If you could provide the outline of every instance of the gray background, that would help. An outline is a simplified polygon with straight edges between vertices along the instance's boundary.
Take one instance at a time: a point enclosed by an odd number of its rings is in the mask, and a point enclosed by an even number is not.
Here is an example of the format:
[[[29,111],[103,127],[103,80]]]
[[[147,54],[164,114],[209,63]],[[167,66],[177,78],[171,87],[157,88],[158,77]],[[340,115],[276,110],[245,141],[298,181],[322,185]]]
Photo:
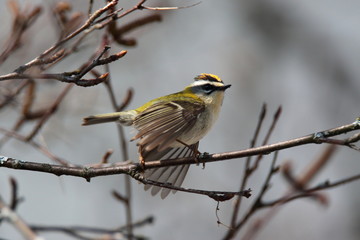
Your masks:
[[[129,48],[114,46],[111,51],[128,50],[128,56],[110,65],[111,74],[118,99],[122,99],[128,87],[135,89],[135,95],[129,107],[134,108],[153,98],[180,90],[191,82],[195,75],[204,72],[218,74],[226,84],[233,84],[226,94],[221,115],[213,130],[201,141],[200,150],[213,153],[237,150],[247,148],[255,127],[262,104],[267,102],[269,114],[264,127],[269,125],[272,114],[280,104],[283,108],[283,113],[270,142],[281,141],[353,122],[359,114],[360,88],[360,41],[359,20],[360,2],[351,0],[327,1],[323,0],[313,1],[258,0],[226,1],[208,0],[195,7],[176,11],[163,12],[163,22],[151,24],[130,34],[138,39],[139,47]],[[111,176],[92,179],[90,184],[83,179],[71,177],[58,177],[31,172],[0,169],[0,190],[3,197],[8,200],[9,189],[8,178],[13,175],[19,183],[19,193],[26,199],[20,206],[18,212],[28,223],[62,225],[81,225],[103,227],[115,227],[125,223],[124,207],[110,196],[112,189],[123,191],[123,176]],[[45,142],[52,152],[72,162],[79,164],[97,163],[108,148],[116,150],[110,161],[115,162],[121,159],[115,125],[111,124],[88,127],[80,127],[82,116],[112,111],[109,99],[103,86],[88,88],[75,87],[36,139]],[[295,201],[288,204],[259,232],[258,239],[359,239],[359,183],[354,183],[325,192],[330,202],[327,208],[309,199]],[[217,226],[215,213],[216,203],[207,197],[182,193],[173,194],[165,200],[150,196],[137,181],[132,181],[134,221],[152,215],[156,217],[154,226],[147,226],[135,232],[156,239],[220,239],[227,230],[224,226]],[[244,159],[233,160],[207,164],[204,171],[200,167],[192,166],[184,183],[185,187],[215,190],[237,190],[241,178]],[[38,55],[55,41],[54,24],[49,20],[51,14],[46,8],[46,12],[26,34],[28,46],[17,51],[0,69],[1,74],[7,73]],[[353,150],[341,148],[323,172],[312,183],[334,180],[360,172],[359,154]],[[295,173],[299,173],[320,154],[325,146],[315,145],[295,148],[279,152],[279,163],[291,160],[295,168]],[[49,162],[47,158],[26,144],[13,140],[0,150],[3,155],[30,161]],[[88,47],[75,57],[71,57],[51,71],[58,72],[73,70],[87,60],[99,43],[100,33],[96,33],[86,42]],[[37,107],[46,106],[65,85],[42,80],[41,93],[37,99]],[[253,198],[243,200],[243,208],[254,199],[266,175],[272,155],[263,160],[261,167],[247,185],[253,189]],[[0,42],[2,47],[10,28],[10,17],[5,0],[0,0],[1,35]],[[0,126],[9,128],[19,112],[19,106],[0,112],[1,117]],[[280,176],[273,180],[272,188],[265,198],[270,199],[281,195],[288,188]],[[219,217],[224,224],[229,224],[233,201],[220,204]],[[147,1],[148,6],[183,6],[193,4],[195,1]],[[0,236],[6,239],[19,239],[19,235],[11,226],[3,223],[0,228]],[[79,11],[87,12],[87,1],[74,1],[74,8]],[[137,158],[135,143],[130,143],[130,158],[136,162]],[[125,18],[124,22],[150,12],[144,10]],[[50,239],[64,239],[60,234],[45,234]],[[51,3],[47,1],[26,1],[32,3],[39,2],[50,8]],[[137,2],[132,1],[122,5],[121,0],[119,6],[129,7]],[[127,138],[132,136],[131,130],[126,128]],[[29,125],[22,132],[31,130]]]

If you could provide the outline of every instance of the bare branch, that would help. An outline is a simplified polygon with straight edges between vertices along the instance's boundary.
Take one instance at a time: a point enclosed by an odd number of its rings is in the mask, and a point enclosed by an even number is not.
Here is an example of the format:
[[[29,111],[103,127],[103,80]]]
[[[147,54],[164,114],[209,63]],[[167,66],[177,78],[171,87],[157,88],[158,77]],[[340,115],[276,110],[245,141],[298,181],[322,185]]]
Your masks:
[[[56,232],[62,232],[71,236],[82,237],[81,233],[86,233],[103,234],[112,235],[121,234],[128,238],[129,237],[130,237],[128,233],[126,233],[126,226],[121,226],[113,229],[109,229],[96,227],[74,226],[67,226],[69,227],[61,226],[46,226],[34,225],[30,225],[31,229],[32,229],[37,232],[49,232],[47,231]],[[150,217],[146,217],[146,218],[136,222],[132,223],[132,227],[135,228],[143,227],[143,226],[151,224],[154,222],[154,218],[151,215]],[[140,236],[131,236],[135,239],[141,239],[143,240],[144,238]],[[110,239],[108,238],[95,238],[98,239]],[[85,238],[88,239],[90,238]],[[113,239],[115,238],[110,238]]]
[[[326,181],[322,183],[315,187],[306,189],[304,191],[297,194],[292,195],[283,197],[275,200],[262,203],[262,207],[266,207],[273,206],[279,203],[284,203],[297,199],[307,197],[314,197],[313,193],[316,192],[323,190],[334,188],[339,186],[342,185],[350,183],[354,181],[360,180],[360,174],[358,174],[349,177],[331,182],[330,181]]]
[[[273,120],[270,127],[263,141],[262,145],[267,145],[270,138],[270,137],[273,132],[281,114],[282,110],[281,106],[280,105],[274,115]],[[256,158],[254,165],[248,170],[251,172],[255,171],[257,168],[259,164],[263,157],[263,155],[258,155],[257,160]]]
[[[200,2],[202,1],[198,2],[194,4],[188,6],[178,7],[154,7],[142,6],[142,8],[150,10],[177,10],[181,9],[190,8],[198,5],[202,3]]]
[[[13,101],[18,94],[24,89],[25,89],[30,82],[30,80],[24,80],[26,81],[21,81],[17,86],[12,89],[11,88],[11,92],[7,94],[3,94],[3,100],[4,101],[0,102],[0,109],[4,107]]]
[[[39,239],[38,235],[29,227],[25,221],[8,206],[7,206],[0,196],[0,210],[2,219],[3,219],[9,222],[23,235],[25,239],[30,240],[34,240]]]
[[[102,75],[95,79],[82,79],[83,76],[97,66],[107,64],[111,62],[115,61],[123,57],[128,51],[120,51],[120,52],[103,59],[100,59],[104,52],[109,50],[107,46],[103,51],[98,58],[94,60],[91,64],[88,65],[80,71],[78,70],[72,72],[56,73],[33,74],[29,75],[29,74],[18,73],[16,72],[0,76],[0,81],[12,79],[52,79],[57,80],[62,82],[73,83],[79,86],[86,87],[93,86],[103,82],[107,79],[108,75],[107,73]],[[35,63],[38,64],[38,62]]]
[[[72,87],[74,85],[67,85],[57,98],[56,98],[54,102],[50,107],[43,115],[39,122],[36,125],[33,130],[27,137],[27,141],[31,140],[39,131],[45,124],[45,123],[55,112],[62,101],[64,97],[65,97]]]
[[[138,43],[135,39],[131,38],[126,38],[125,39],[124,34],[137,28],[153,22],[157,22],[162,20],[161,16],[158,14],[153,14],[153,15],[142,17],[144,18],[137,19],[121,27],[117,28],[116,22],[114,21],[109,23],[108,27],[108,31],[112,36],[115,41],[119,44],[121,44],[127,46],[134,46]]]
[[[113,154],[114,150],[113,149],[109,149],[109,151],[108,149],[102,158],[101,163],[101,164],[105,164],[109,162],[108,161],[109,157]]]
[[[27,140],[27,138],[13,131],[9,131],[5,129],[1,128],[0,127],[0,131],[5,133],[7,136],[11,136],[11,137],[23,142],[25,142],[29,144],[41,152],[53,161],[65,166],[75,166],[75,165],[70,163],[63,159],[51,153],[47,147],[38,143],[33,140]]]
[[[267,109],[267,105],[264,103],[261,110],[256,128],[255,129],[254,135],[250,143],[250,148],[251,148],[255,147],[257,139],[261,129],[264,120],[266,115]],[[244,174],[242,176],[240,187],[239,191],[243,191],[245,189],[247,182],[248,177],[250,170],[250,164],[252,156],[248,156],[246,159],[245,164]],[[234,204],[233,213],[231,218],[231,222],[230,226],[229,231],[234,228],[237,220],[241,203],[242,198],[238,197],[235,200]]]
[[[258,202],[257,206],[258,210],[268,207],[272,208],[262,217],[255,220],[249,227],[244,235],[244,239],[253,239],[254,237],[265,224],[269,222],[272,217],[277,213],[284,204],[290,201],[299,198],[293,196],[305,195],[302,197],[312,197],[317,199],[320,203],[325,204],[327,203],[326,198],[323,194],[317,193],[304,193],[306,192],[305,188],[314,177],[326,164],[330,160],[334,153],[337,145],[329,145],[322,153],[319,158],[315,159],[307,169],[297,178],[292,175],[289,163],[282,167],[284,172],[291,181],[291,188],[275,203],[274,201],[265,201],[262,199]]]
[[[11,176],[9,182],[10,180],[11,190],[11,198],[9,207],[14,211],[15,211],[17,207],[20,200],[18,196],[18,185],[16,179],[12,177]]]
[[[241,158],[261,154],[266,154],[287,148],[309,144],[319,144],[323,142],[320,138],[320,141],[316,136],[320,135],[323,136],[331,137],[358,130],[360,129],[360,120],[357,120],[350,124],[315,133],[302,137],[273,144],[238,151],[213,154],[203,154],[197,160],[191,157],[187,158],[182,158],[176,159],[146,162],[143,167],[144,169],[159,168],[159,167],[174,166],[186,164],[195,164],[212,162],[237,158]],[[91,168],[72,168],[68,169],[65,167],[59,167],[55,165],[51,165],[47,167],[44,166],[40,163],[35,163],[20,161],[15,159],[7,158],[7,161],[0,161],[0,167],[38,171],[52,173],[58,175],[69,175],[83,177],[89,180],[90,178],[98,176],[126,173],[130,174],[130,171],[138,170],[143,168],[138,164],[128,164],[125,166],[107,167],[95,169]]]
[[[56,49],[63,44],[76,36],[83,31],[91,26],[94,21],[104,13],[114,6],[118,3],[118,0],[112,0],[112,1],[108,3],[105,7],[99,9],[93,13],[83,25],[73,32],[61,40],[56,43],[52,46],[46,50],[40,55],[36,58],[20,67],[15,70],[14,72],[18,73],[22,73],[27,69],[34,65],[37,65],[39,61],[43,61],[41,59],[48,55]]]
[[[15,1],[9,1],[9,6],[12,11],[13,17],[12,31],[10,36],[6,44],[5,50],[0,54],[0,66],[11,54],[21,46],[21,40],[22,36],[27,29],[31,26],[40,15],[42,11],[42,8],[38,6],[30,10],[28,8],[20,12],[19,4]]]

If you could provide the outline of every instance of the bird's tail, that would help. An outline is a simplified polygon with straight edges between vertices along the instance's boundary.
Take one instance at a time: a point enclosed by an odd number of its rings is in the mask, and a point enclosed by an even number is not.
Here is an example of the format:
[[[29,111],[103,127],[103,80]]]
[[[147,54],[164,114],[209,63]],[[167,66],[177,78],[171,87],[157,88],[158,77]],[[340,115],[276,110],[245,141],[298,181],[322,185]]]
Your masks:
[[[132,124],[136,115],[136,111],[135,113],[134,110],[129,110],[131,111],[118,112],[95,115],[94,115],[83,118],[83,122],[82,125],[90,125],[117,121],[123,125],[128,126]]]

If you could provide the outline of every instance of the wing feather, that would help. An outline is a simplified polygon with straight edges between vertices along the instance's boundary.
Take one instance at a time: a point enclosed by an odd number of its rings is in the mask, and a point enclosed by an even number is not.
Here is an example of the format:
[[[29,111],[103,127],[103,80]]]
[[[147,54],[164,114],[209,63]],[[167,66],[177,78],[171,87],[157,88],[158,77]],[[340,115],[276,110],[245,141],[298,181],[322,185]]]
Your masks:
[[[172,136],[177,138],[181,134],[180,130],[184,128],[184,127],[181,122],[172,122],[171,124],[158,127],[158,129],[154,129],[152,133],[145,135],[139,140],[138,144],[140,145],[144,145],[148,143],[147,145],[148,149],[152,149],[156,147],[161,145],[161,143],[165,143],[166,138],[168,143],[172,143],[173,142],[169,140]]]
[[[169,159],[173,159],[194,156],[197,150],[198,143],[187,146],[176,147],[172,146],[183,134],[191,130],[195,124],[199,114],[204,111],[204,105],[199,103],[182,100],[178,101],[156,103],[143,111],[135,118],[133,126],[139,131],[131,140],[138,140],[139,152],[145,161],[151,161]],[[146,170],[144,174],[146,178],[154,181],[168,183],[174,186],[181,186],[188,171],[190,165],[182,165],[180,166],[175,166]],[[162,188],[156,186],[146,185],[145,190],[151,189],[151,194],[154,195],[161,191],[161,198],[165,198],[171,191],[170,189]]]
[[[134,126],[139,132],[134,136],[132,140],[140,139],[137,144],[148,151],[158,147],[161,152],[175,142],[177,138],[191,129],[195,125],[197,117],[200,113],[204,111],[204,105],[198,102],[180,101],[173,101],[164,103],[162,102],[154,104],[145,110],[136,117],[134,121]]]

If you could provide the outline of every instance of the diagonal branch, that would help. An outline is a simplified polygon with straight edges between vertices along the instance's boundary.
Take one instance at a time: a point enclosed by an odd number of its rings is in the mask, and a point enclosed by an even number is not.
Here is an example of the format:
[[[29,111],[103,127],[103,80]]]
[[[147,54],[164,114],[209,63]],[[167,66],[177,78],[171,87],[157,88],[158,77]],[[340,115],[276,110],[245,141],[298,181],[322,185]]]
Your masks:
[[[40,239],[40,238],[17,213],[16,213],[3,201],[1,197],[0,198],[0,209],[1,217],[9,222],[22,234],[25,239],[32,240]]]
[[[308,197],[312,197],[315,195],[312,193],[322,190],[324,190],[337,187],[357,180],[360,180],[360,174],[357,174],[346,178],[334,181],[326,181],[314,187],[302,190],[304,191],[296,194],[290,195],[288,195],[271,201],[265,202],[264,202],[259,206],[262,208],[274,206],[280,203],[282,204],[296,199]]]
[[[250,148],[251,148],[255,147],[262,125],[266,115],[267,109],[267,105],[264,103],[261,110],[256,128],[255,129],[254,135],[250,143]],[[230,229],[227,231],[234,231],[231,229],[233,229],[235,225],[238,218],[239,211],[241,204],[242,198],[237,197],[234,202],[233,213],[231,218],[231,222]],[[240,191],[244,190],[246,186],[250,171],[250,165],[252,157],[253,156],[248,156],[245,161],[245,164],[244,173],[241,180],[240,187]]]
[[[21,41],[23,35],[28,28],[33,25],[33,24],[40,15],[43,9],[39,6],[37,6],[32,9],[27,8],[21,12],[19,5],[16,1],[8,1],[9,8],[12,10],[13,18],[12,31],[4,49],[4,51],[0,53],[0,66],[11,54],[22,46]]]
[[[73,38],[91,26],[97,18],[114,6],[118,3],[118,0],[112,0],[112,1],[102,8],[99,9],[93,13],[83,25],[67,36],[62,39],[46,50],[40,55],[36,58],[25,64],[16,69],[14,72],[19,73],[24,73],[24,71],[33,66],[38,64],[39,61],[42,61],[42,58],[46,57],[48,55],[66,42]]]
[[[94,60],[90,64],[85,66],[83,69],[70,72],[58,73],[31,74],[27,74],[14,72],[12,73],[0,76],[0,81],[14,79],[54,79],[63,82],[69,83],[73,83],[79,86],[86,87],[93,86],[103,82],[108,78],[108,72],[94,79],[83,79],[82,77],[87,73],[97,66],[104,65],[114,61],[116,61],[126,55],[127,51],[124,50],[105,58],[100,59],[105,52],[109,50],[109,47],[105,47],[102,53]]]

